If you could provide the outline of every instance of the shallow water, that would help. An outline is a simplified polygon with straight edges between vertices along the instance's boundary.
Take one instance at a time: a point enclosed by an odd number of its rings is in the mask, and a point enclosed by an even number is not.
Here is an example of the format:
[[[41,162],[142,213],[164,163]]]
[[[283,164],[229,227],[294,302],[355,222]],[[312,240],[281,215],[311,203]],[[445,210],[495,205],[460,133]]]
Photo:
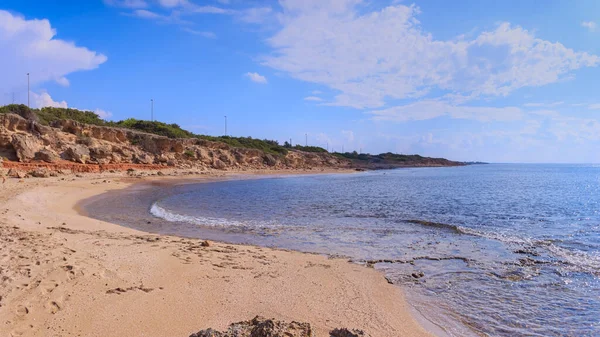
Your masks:
[[[374,265],[384,271],[389,280],[405,287],[411,304],[428,319],[451,335],[532,336],[600,336],[600,167],[592,165],[512,165],[504,164],[445,168],[425,168],[370,172],[347,175],[326,175],[230,181],[169,187],[146,186],[97,200],[88,205],[91,216],[154,232],[193,236],[347,256],[358,262],[386,261]]]

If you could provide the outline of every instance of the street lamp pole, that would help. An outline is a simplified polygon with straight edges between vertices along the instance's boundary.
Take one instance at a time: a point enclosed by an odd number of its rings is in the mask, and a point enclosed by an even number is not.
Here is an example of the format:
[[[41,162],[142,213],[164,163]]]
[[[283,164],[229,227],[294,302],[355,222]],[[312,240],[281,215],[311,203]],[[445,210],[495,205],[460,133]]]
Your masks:
[[[154,121],[153,114],[154,99],[151,99],[151,121]]]
[[[30,73],[27,73],[28,87],[28,96],[27,94],[28,100],[28,108],[30,108]]]

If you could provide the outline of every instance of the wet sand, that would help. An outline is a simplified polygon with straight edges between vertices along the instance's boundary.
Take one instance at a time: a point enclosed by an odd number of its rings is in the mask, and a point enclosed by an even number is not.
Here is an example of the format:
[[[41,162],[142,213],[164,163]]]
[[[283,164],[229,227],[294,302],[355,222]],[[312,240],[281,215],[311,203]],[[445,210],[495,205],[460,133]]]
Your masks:
[[[78,213],[74,206],[80,201],[108,191],[125,188],[140,180],[97,174],[88,176],[40,179],[9,179],[0,189],[0,336],[186,336],[209,327],[221,330],[231,323],[250,319],[256,315],[283,320],[311,323],[316,336],[326,336],[332,328],[343,327],[362,329],[373,336],[431,336],[413,318],[400,288],[387,283],[383,276],[375,270],[353,264],[341,259],[330,259],[324,256],[249,246],[211,242],[208,247],[202,245],[202,240],[150,234],[89,218]],[[216,176],[206,175],[201,179],[214,180]]]

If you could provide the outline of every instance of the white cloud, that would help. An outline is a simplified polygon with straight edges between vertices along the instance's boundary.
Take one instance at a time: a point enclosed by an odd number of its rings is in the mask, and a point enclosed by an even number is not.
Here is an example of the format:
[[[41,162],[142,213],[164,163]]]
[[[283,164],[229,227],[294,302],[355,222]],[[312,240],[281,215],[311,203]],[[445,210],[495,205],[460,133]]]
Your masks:
[[[322,94],[322,92],[318,90],[315,90],[313,91],[312,92],[313,95],[318,95]]]
[[[562,101],[556,101],[558,102],[544,103],[527,103],[523,105],[526,107],[553,107],[558,106],[564,104],[564,102]]]
[[[190,13],[211,14],[232,14],[235,12],[234,11],[227,9],[222,8],[213,6],[204,6],[190,5],[192,6],[188,6],[187,11]]]
[[[56,101],[51,97],[49,93],[45,91],[41,91],[40,93],[31,92],[30,95],[32,108],[42,108],[46,107],[65,108],[69,108],[68,104],[65,100],[61,101]],[[111,112],[102,109],[96,108],[93,112],[97,114],[100,118],[104,119],[108,119],[112,116]],[[72,108],[84,111],[92,111],[88,109],[84,109]]]
[[[594,32],[596,30],[597,26],[597,24],[595,22],[591,21],[585,21],[581,23],[581,26],[587,28],[590,32]]]
[[[254,82],[264,84],[268,83],[267,82],[267,78],[255,72],[249,72],[244,75]]]
[[[323,100],[319,97],[313,96],[309,96],[304,98],[305,101],[314,101],[319,102],[317,101],[321,101]]]
[[[273,53],[263,58],[263,64],[303,81],[325,85],[339,92],[332,104],[362,109],[383,107],[389,99],[403,99],[420,98],[436,89],[453,94],[464,101],[480,97],[506,96],[518,88],[540,86],[559,81],[576,69],[598,65],[600,60],[597,56],[572,50],[559,43],[554,43],[536,38],[532,32],[508,23],[500,23],[495,30],[483,32],[471,39],[463,37],[450,40],[437,40],[430,34],[422,29],[416,18],[420,10],[415,6],[396,5],[368,13],[359,13],[354,7],[360,0],[320,1],[312,0],[284,0],[280,2],[283,11],[279,16],[281,29],[266,42],[273,48]]]
[[[188,4],[188,1],[186,0],[158,0],[159,4],[164,7],[169,8],[181,6]]]
[[[595,110],[600,110],[600,103],[595,103],[597,104],[590,104],[588,107],[588,109]]]
[[[78,71],[95,69],[107,60],[106,56],[82,47],[77,46],[73,43],[55,38],[56,32],[51,26],[49,20],[28,20],[22,17],[14,15],[6,11],[0,10],[0,63],[2,67],[2,74],[0,78],[0,91],[8,92],[13,91],[17,88],[27,88],[27,73],[30,73],[30,81],[32,86],[49,81],[54,81],[66,87],[69,83],[67,75]]]
[[[523,115],[523,111],[517,107],[503,107],[499,108],[493,107],[453,105],[444,101],[428,100],[424,100],[410,104],[379,110],[370,111],[369,114],[373,115],[373,120],[403,122],[414,120],[426,120],[446,116],[456,119],[473,119],[484,122],[495,121],[511,121],[521,119]]]
[[[350,130],[342,130],[341,132],[343,136],[344,136],[346,141],[351,143],[354,141],[355,137],[354,132]]]
[[[100,109],[97,109],[93,112],[96,113],[100,118],[105,119],[107,119],[113,116],[111,112]]]
[[[194,35],[196,35],[211,39],[216,39],[217,37],[215,33],[208,31],[200,31],[189,28],[183,28],[183,30]]]
[[[241,12],[240,20],[247,23],[252,23],[257,24],[265,22],[270,15],[271,15],[273,11],[271,7],[257,7],[255,8],[250,8],[245,10]]]
[[[129,8],[144,8],[148,6],[148,4],[143,0],[104,0],[103,2],[107,5],[111,6]]]
[[[140,18],[155,19],[161,18],[165,17],[161,15],[151,11],[143,9],[137,9],[139,10],[135,10],[132,12],[133,16],[140,17]]]
[[[32,107],[35,108],[54,107],[61,108],[67,108],[68,106],[66,101],[54,101],[50,95],[47,92],[43,91],[40,93],[30,92]]]

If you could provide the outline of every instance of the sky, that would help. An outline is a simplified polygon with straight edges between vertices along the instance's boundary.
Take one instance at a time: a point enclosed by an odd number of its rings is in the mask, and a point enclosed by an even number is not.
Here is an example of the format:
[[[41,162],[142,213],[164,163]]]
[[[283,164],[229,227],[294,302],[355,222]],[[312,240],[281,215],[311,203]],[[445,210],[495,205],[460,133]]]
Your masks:
[[[227,133],[233,136],[249,136],[326,147],[334,151],[391,152],[439,157],[465,161],[548,163],[600,163],[600,0],[413,1],[383,0],[85,0],[0,0],[0,104],[27,103],[27,72],[30,80],[30,103],[32,107],[57,106],[94,111],[104,118],[117,121],[128,118],[150,119],[152,98],[155,119],[202,134],[223,135],[227,116]]]

